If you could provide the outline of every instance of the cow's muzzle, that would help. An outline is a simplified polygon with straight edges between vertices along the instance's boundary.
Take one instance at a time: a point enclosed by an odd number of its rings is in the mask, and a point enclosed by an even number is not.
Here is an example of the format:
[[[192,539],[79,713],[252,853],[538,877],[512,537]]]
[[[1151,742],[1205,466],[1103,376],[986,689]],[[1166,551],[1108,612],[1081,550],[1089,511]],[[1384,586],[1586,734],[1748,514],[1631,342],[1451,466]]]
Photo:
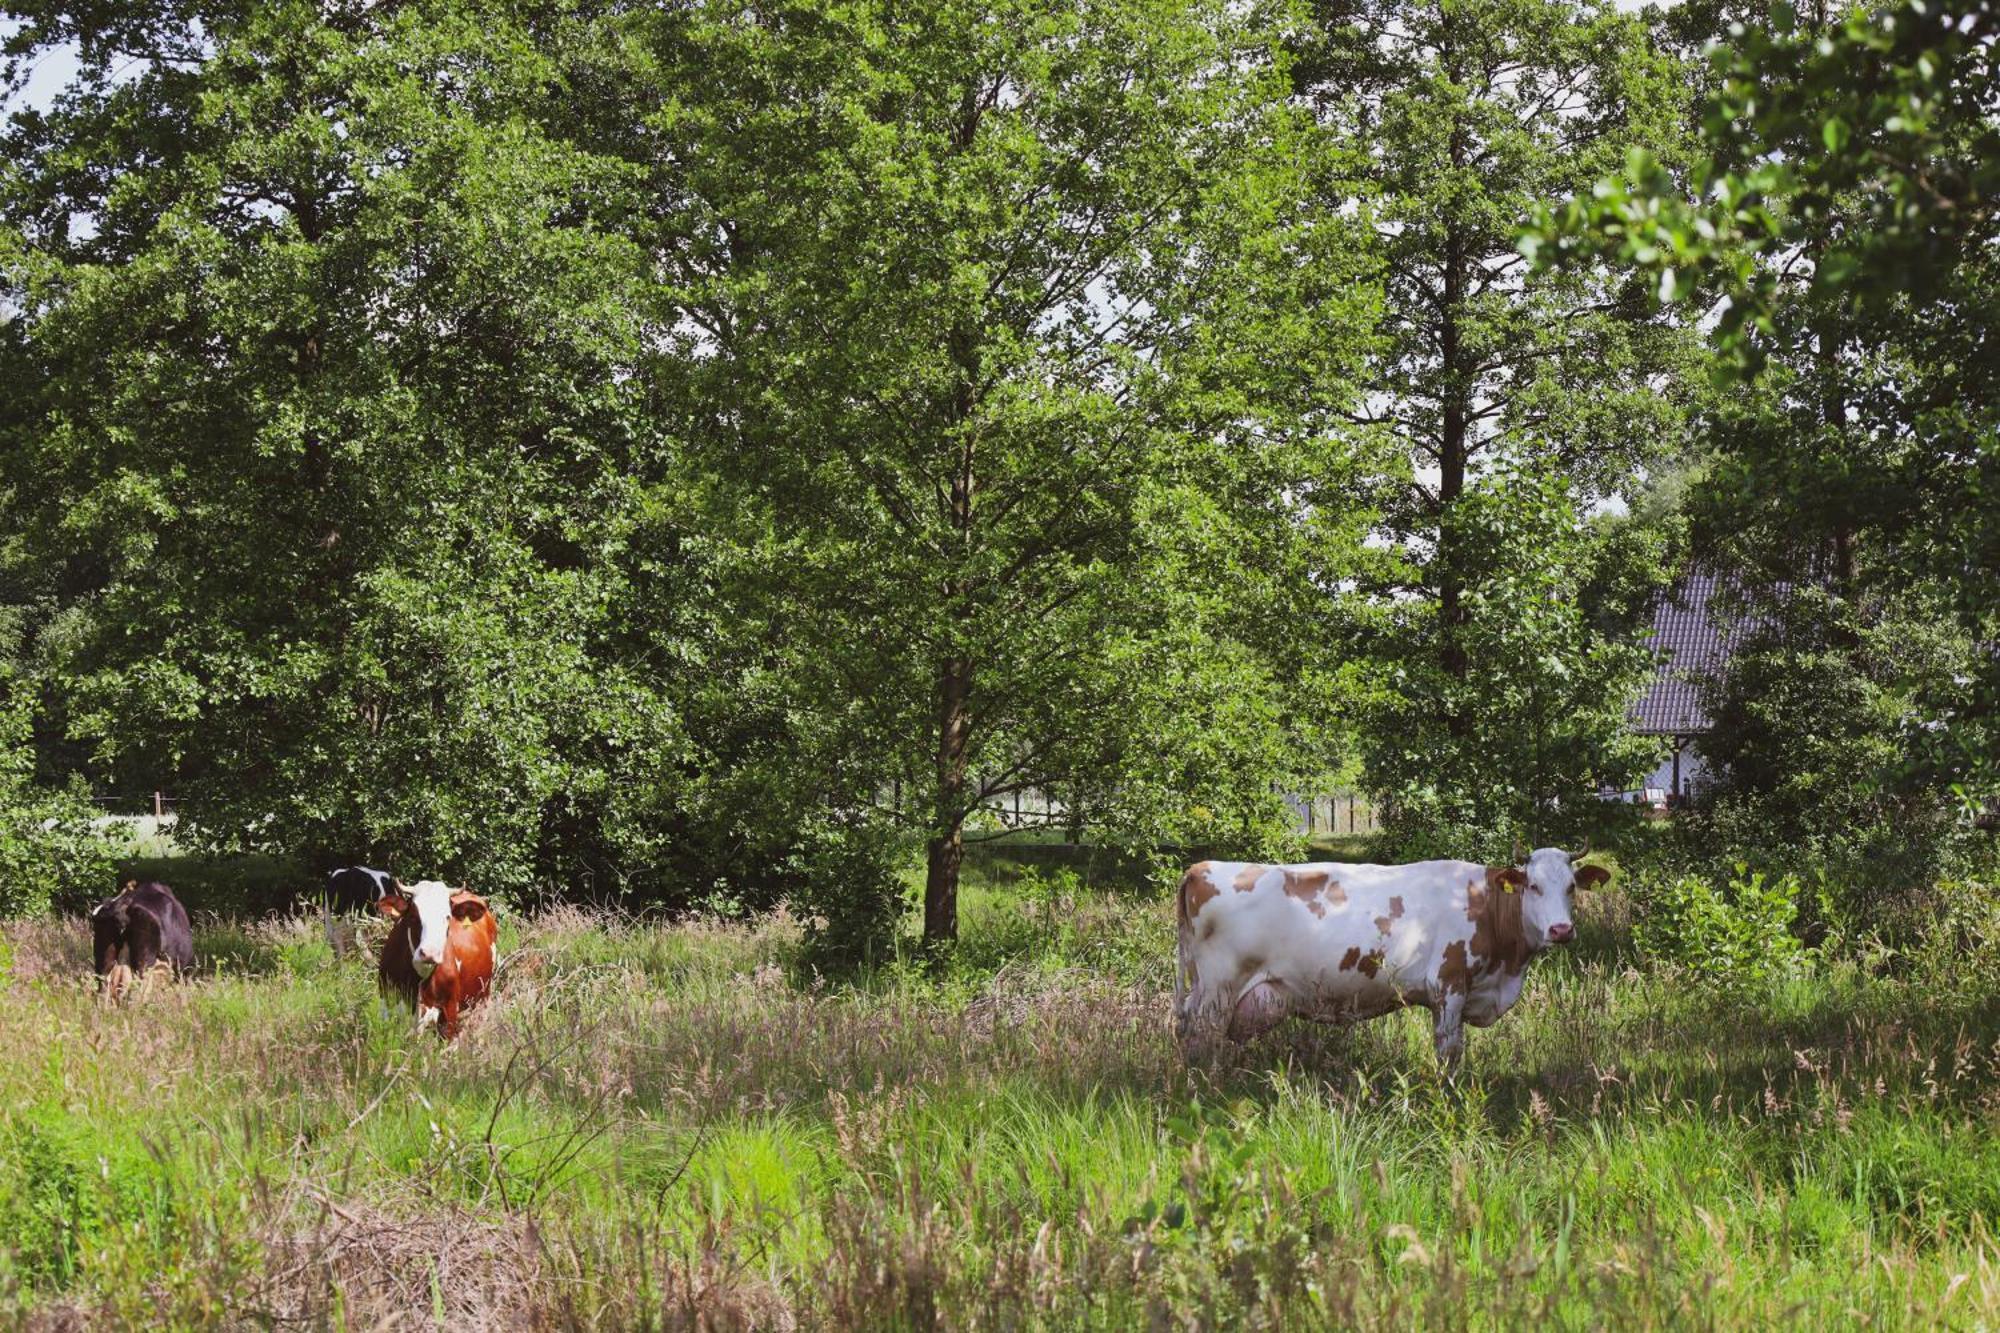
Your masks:
[[[1572,923],[1565,922],[1552,925],[1548,930],[1548,938],[1551,943],[1562,944],[1572,942],[1574,935],[1574,927]]]

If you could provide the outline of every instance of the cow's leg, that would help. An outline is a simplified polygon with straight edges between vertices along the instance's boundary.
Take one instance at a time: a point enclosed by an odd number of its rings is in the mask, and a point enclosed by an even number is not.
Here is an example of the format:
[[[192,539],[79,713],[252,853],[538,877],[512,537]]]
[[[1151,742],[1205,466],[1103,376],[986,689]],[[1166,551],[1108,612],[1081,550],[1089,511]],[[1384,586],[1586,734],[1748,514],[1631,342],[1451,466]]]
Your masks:
[[[1464,997],[1462,993],[1449,992],[1433,1008],[1435,1022],[1434,1037],[1436,1053],[1441,1068],[1448,1077],[1455,1074],[1462,1057],[1464,1043],[1463,1024]]]
[[[1184,995],[1181,1009],[1177,1016],[1177,1033],[1185,1060],[1189,1065],[1210,1064],[1219,1051],[1228,1021],[1227,993],[1197,983]]]
[[[439,1024],[442,1037],[448,1041],[454,1039],[458,1033],[460,1025],[459,1006],[457,1000],[448,1000],[443,1005]]]
[[[161,954],[157,929],[146,930],[138,929],[135,924],[128,947],[129,975],[132,985],[131,993],[136,996],[149,995],[153,988],[152,979],[157,964],[163,961]]]
[[[439,1021],[441,1013],[440,1009],[424,1004],[420,1001],[417,1007],[417,1029],[420,1034]]]
[[[1259,974],[1241,994],[1232,1010],[1227,1029],[1228,1038],[1240,1042],[1249,1041],[1273,1028],[1289,1015],[1290,1005],[1281,984]]]

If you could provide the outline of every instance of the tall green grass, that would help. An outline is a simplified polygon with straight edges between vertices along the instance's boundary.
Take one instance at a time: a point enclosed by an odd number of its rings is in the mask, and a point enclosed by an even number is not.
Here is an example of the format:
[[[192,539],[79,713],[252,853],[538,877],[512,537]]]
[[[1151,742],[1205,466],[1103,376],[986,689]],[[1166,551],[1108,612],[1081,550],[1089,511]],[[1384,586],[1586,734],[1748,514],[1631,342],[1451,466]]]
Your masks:
[[[1989,1327],[2000,1321],[2000,1274],[1991,1227],[2000,1210],[2000,979],[1970,974],[1943,988],[1925,968],[1834,964],[1746,991],[1639,964],[1614,902],[1586,904],[1583,947],[1536,964],[1521,1006],[1472,1042],[1462,1079],[1440,1084],[1419,1014],[1349,1030],[1285,1028],[1215,1072],[1186,1070],[1169,1040],[1170,912],[1041,870],[968,892],[960,961],[942,978],[902,964],[838,984],[802,968],[789,925],[654,924],[566,910],[505,923],[499,991],[450,1048],[379,1005],[367,959],[331,955],[316,920],[212,923],[197,938],[206,974],[109,1010],[92,995],[85,928],[78,919],[8,925],[0,949],[0,1306],[14,1322],[51,1327],[332,1327],[772,1328],[1489,1327]]]

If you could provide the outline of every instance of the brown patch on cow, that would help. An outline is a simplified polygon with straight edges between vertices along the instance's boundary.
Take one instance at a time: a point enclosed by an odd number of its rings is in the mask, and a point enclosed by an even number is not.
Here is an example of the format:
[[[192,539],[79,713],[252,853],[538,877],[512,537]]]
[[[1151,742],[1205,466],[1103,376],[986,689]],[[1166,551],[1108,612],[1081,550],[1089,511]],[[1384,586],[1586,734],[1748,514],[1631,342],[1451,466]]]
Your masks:
[[[1439,969],[1440,987],[1447,993],[1465,994],[1469,991],[1472,979],[1472,970],[1467,957],[1466,941],[1454,939],[1443,951]]]
[[[1530,886],[1531,882],[1525,871],[1517,867],[1490,867],[1486,869],[1485,880],[1487,889],[1501,892],[1516,891]]]
[[[1362,955],[1362,952],[1359,947],[1350,947],[1346,952],[1339,965],[1339,970],[1354,970],[1357,966]]]
[[[1389,902],[1389,916],[1392,920],[1402,917],[1405,912],[1404,900],[1399,896],[1392,896]]]
[[[1393,918],[1386,916],[1378,916],[1374,920],[1378,933],[1385,937],[1389,935],[1393,922]]]
[[[1522,896],[1516,892],[1503,891],[1500,886],[1506,879],[1508,869],[1489,869],[1485,888],[1475,882],[1468,885],[1467,917],[1475,928],[1469,946],[1473,964],[1480,975],[1504,974],[1517,975],[1523,971],[1532,952],[1522,922]]]
[[[1360,959],[1357,968],[1364,976],[1372,979],[1377,975],[1385,956],[1382,950],[1376,949],[1371,951]]]
[[[1190,921],[1200,914],[1203,907],[1219,893],[1210,876],[1211,862],[1204,861],[1190,868],[1183,877],[1180,888],[1181,921]]]
[[[1330,881],[1323,892],[1323,895],[1331,907],[1342,907],[1347,901],[1347,894],[1338,881]]]
[[[1575,877],[1575,887],[1589,889],[1598,887],[1608,882],[1611,876],[1609,870],[1602,866],[1585,866],[1577,871]]]
[[[1254,889],[1258,880],[1266,873],[1268,867],[1261,865],[1244,865],[1234,878],[1233,885],[1234,890],[1239,893],[1247,893]]]
[[[1283,872],[1285,894],[1301,901],[1316,917],[1325,918],[1327,907],[1323,894],[1331,879],[1330,873],[1325,871],[1303,871],[1287,869]]]

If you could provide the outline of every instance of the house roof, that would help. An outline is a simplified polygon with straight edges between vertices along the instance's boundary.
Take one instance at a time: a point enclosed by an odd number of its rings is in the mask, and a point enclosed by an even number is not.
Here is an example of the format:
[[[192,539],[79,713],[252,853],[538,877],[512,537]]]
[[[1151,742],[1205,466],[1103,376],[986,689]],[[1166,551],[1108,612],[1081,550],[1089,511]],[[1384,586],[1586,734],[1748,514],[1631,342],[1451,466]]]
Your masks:
[[[1704,734],[1714,725],[1701,704],[1701,685],[1717,674],[1756,621],[1713,614],[1709,603],[1718,590],[1732,586],[1731,581],[1711,574],[1695,573],[1684,576],[1657,602],[1654,618],[1654,649],[1663,656],[1654,678],[1633,711],[1634,732],[1645,735],[1686,736]]]

